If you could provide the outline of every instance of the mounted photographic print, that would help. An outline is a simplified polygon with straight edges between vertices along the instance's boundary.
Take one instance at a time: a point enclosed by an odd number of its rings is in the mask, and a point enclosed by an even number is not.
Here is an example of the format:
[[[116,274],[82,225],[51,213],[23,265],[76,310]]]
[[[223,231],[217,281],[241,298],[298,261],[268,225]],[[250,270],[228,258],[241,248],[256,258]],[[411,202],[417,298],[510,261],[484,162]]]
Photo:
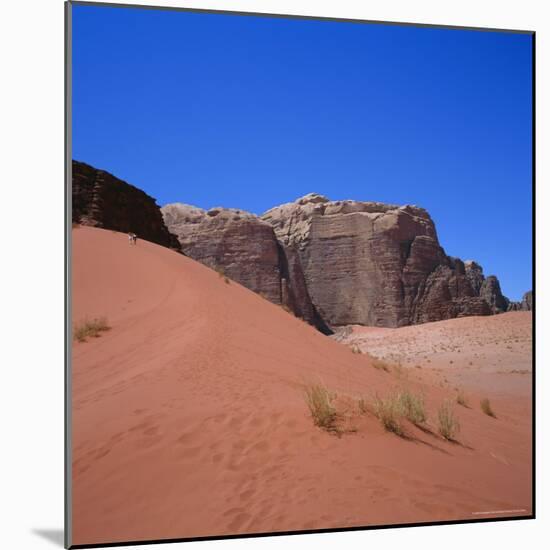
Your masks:
[[[534,32],[291,16],[72,2],[66,4],[67,182],[66,546],[78,547],[528,518],[534,518],[533,366]]]

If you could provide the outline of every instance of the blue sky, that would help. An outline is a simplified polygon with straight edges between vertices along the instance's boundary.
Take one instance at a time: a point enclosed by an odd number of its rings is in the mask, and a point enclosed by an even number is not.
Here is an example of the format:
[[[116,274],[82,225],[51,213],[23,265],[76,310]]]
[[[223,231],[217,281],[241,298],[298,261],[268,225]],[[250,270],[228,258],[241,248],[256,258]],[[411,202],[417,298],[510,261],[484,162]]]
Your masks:
[[[182,202],[206,208],[217,206],[236,207],[258,213],[313,191],[334,198],[417,204],[427,209],[434,219],[441,244],[449,255],[479,261],[486,275],[498,274],[504,294],[515,300],[531,287],[531,176],[532,133],[531,120],[531,36],[520,34],[258,17],[75,5],[73,9],[73,157],[108,171],[154,196],[159,204]]]

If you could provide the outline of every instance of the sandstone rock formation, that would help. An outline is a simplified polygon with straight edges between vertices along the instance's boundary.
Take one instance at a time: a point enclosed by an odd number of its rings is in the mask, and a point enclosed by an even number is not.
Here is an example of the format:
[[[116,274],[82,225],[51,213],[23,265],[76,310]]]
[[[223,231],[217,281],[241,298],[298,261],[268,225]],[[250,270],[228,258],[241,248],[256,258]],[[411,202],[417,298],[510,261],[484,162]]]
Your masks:
[[[488,276],[483,282],[480,289],[480,295],[489,305],[493,313],[501,313],[508,310],[509,300],[503,296],[498,279],[494,276]]]
[[[108,172],[97,169],[87,164],[72,160],[72,221],[80,224],[94,226],[124,232],[134,232],[140,238],[177,250],[181,248],[176,236],[170,233],[164,223],[160,209],[154,199],[141,190],[117,178]]]
[[[508,311],[532,311],[532,291],[527,291],[523,296],[521,302],[509,302],[508,307]]]
[[[73,221],[123,232],[134,231],[139,237],[180,251],[223,273],[274,303],[284,306],[325,333],[329,333],[335,328],[352,324],[394,327],[471,315],[487,315],[515,309],[529,311],[532,307],[532,293],[525,293],[522,302],[510,302],[502,293],[496,276],[485,277],[479,263],[448,257],[439,243],[434,223],[426,210],[412,205],[401,206],[374,202],[332,201],[322,195],[311,193],[295,201],[271,209],[260,217],[238,209],[213,208],[208,211],[181,203],[169,204],[160,209],[153,198],[137,188],[104,171],[73,160]]]
[[[309,296],[299,257],[294,250],[287,248],[278,241],[270,224],[247,212],[235,209],[215,208],[206,211],[202,209],[179,203],[165,205],[161,210],[168,228],[177,236],[185,254],[223,273],[227,276],[263,296],[275,304],[286,306],[298,316],[304,319],[326,333],[331,332],[314,308]]]
[[[374,202],[332,201],[322,195],[311,193],[295,201],[271,209],[260,217],[240,210],[217,208],[207,211],[187,205],[173,204],[162,208],[164,219],[170,231],[176,234],[186,254],[214,268],[222,268],[227,275],[275,303],[284,305],[325,332],[338,327],[353,324],[394,327],[471,315],[488,315],[508,310],[509,302],[502,294],[498,280],[495,276],[485,277],[479,263],[448,257],[439,243],[434,223],[426,210],[412,205],[401,206]]]
[[[481,288],[485,278],[482,267],[476,262],[471,260],[464,261],[466,275],[476,295],[479,295]]]
[[[296,249],[301,259],[308,290],[314,306],[330,326],[354,324],[394,327],[467,315],[483,315],[491,313],[489,306],[472,287],[463,262],[447,256],[439,244],[434,224],[429,215],[424,209],[414,206],[399,206],[373,202],[331,201],[319,194],[309,194],[296,201],[269,210],[261,217],[272,225],[279,240],[287,246]]]

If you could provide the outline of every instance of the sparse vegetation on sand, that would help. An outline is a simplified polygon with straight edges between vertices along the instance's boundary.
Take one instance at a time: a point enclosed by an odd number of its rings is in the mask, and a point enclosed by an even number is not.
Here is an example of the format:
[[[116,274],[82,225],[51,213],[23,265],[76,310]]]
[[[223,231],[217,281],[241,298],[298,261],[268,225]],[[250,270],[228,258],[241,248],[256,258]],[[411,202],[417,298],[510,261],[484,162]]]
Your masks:
[[[351,347],[352,354],[360,354],[362,353],[359,347],[355,344]]]
[[[86,342],[88,337],[94,337],[96,338],[100,336],[102,332],[110,330],[107,320],[104,316],[99,318],[89,319],[85,319],[75,324],[73,333],[76,340],[80,342]]]
[[[424,400],[422,396],[414,394],[407,389],[399,394],[399,399],[404,416],[411,422],[416,425],[420,425],[426,422],[427,418],[424,404]]]
[[[372,366],[378,370],[382,370],[386,372],[390,372],[390,365],[386,362],[383,360],[373,356],[371,356],[371,362]]]
[[[399,394],[393,394],[385,398],[376,397],[374,401],[374,411],[376,415],[385,429],[398,435],[403,435],[403,428],[402,423],[403,409]]]
[[[330,393],[326,387],[321,384],[313,384],[306,387],[305,394],[305,399],[309,409],[315,425],[328,431],[336,431],[335,423],[336,419],[336,410],[332,404],[334,396]]]
[[[463,390],[459,390],[457,395],[456,397],[456,403],[464,407],[468,407],[468,405],[466,397]]]
[[[445,401],[438,410],[438,429],[440,434],[446,439],[453,442],[460,430],[460,425],[458,419],[455,417],[452,405],[449,401]]]
[[[480,405],[483,412],[487,415],[491,417],[496,418],[496,415],[491,406],[490,402],[488,398],[485,398],[481,400]]]

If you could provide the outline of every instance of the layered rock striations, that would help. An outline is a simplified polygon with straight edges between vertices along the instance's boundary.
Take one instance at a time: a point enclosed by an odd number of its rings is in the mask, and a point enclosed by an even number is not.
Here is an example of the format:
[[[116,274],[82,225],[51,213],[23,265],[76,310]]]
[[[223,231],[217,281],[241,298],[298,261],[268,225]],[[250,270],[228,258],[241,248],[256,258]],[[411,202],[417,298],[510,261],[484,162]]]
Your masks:
[[[72,160],[72,222],[124,232],[133,232],[140,238],[177,250],[181,248],[177,237],[169,232],[165,224],[159,207],[154,199],[141,190],[103,170],[99,170],[87,164]]]
[[[313,303],[323,318],[332,326],[355,324],[395,327],[468,315],[482,315],[491,313],[488,304],[473,289],[462,261],[447,256],[439,244],[434,224],[426,210],[413,206],[401,206],[370,202],[346,201],[330,201],[321,195],[311,194],[295,201],[269,210],[261,217],[272,225],[278,238],[287,246],[294,248],[300,256],[308,289]]]
[[[401,206],[374,202],[332,201],[320,194],[309,194],[293,202],[273,208],[259,217],[239,210],[216,208],[207,211],[186,205],[172,204],[161,208],[169,230],[176,234],[186,254],[214,268],[222,268],[227,275],[275,303],[286,305],[297,314],[322,329],[353,324],[394,327],[471,315],[486,315],[507,311],[509,302],[502,294],[496,276],[485,277],[479,264],[448,256],[440,245],[434,223],[426,210],[412,205]]]
[[[273,303],[286,306],[296,314],[327,334],[330,330],[316,311],[309,296],[299,256],[293,249],[286,247],[278,241],[270,224],[247,212],[235,209],[213,208],[208,211],[180,203],[165,205],[161,210],[168,228],[177,236],[185,254],[217,270],[250,289],[262,295]]]
[[[74,222],[125,232],[134,232],[141,238],[178,250],[228,276],[276,304],[284,306],[326,334],[336,327],[354,324],[387,327],[396,327],[471,315],[487,315],[513,310],[531,311],[532,307],[532,292],[526,293],[521,302],[511,302],[502,293],[498,279],[494,276],[485,277],[479,264],[448,256],[440,245],[434,223],[427,211],[416,206],[354,201],[332,201],[322,195],[311,193],[291,203],[280,205],[259,216],[238,209],[216,208],[206,210],[179,203],[169,204],[160,209],[152,196],[108,173],[81,162],[73,161],[72,200]]]

